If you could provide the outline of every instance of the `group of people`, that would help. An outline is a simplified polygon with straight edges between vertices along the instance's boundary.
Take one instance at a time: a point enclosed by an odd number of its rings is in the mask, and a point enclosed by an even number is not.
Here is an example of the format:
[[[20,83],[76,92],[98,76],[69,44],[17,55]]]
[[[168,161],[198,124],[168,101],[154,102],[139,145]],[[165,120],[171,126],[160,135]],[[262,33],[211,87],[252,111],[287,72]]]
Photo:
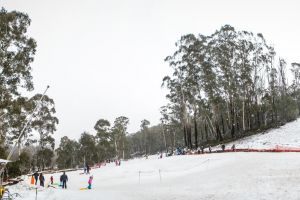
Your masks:
[[[40,186],[44,187],[45,178],[43,174],[41,172],[40,174],[37,172],[35,172],[32,176],[31,180],[31,184],[33,184],[37,185],[38,179],[40,182]]]
[[[40,182],[40,186],[44,187],[45,185],[45,178],[43,174],[44,173],[40,173],[36,172],[32,175],[31,180],[31,184],[36,185],[37,185],[39,179]],[[63,189],[66,189],[67,187],[66,183],[68,180],[68,178],[64,171],[60,178],[61,185]],[[50,184],[53,185],[54,181],[53,183],[54,179],[52,175],[50,178]]]
[[[40,186],[44,187],[45,179],[44,175],[41,173],[35,172],[32,176],[31,180],[31,184],[33,184],[37,185],[38,179],[40,182]],[[62,188],[63,189],[67,189],[68,176],[67,176],[65,172],[63,172],[63,173],[60,177],[60,185]],[[88,187],[86,188],[90,189],[92,188],[92,184],[93,176],[90,176],[88,182]],[[50,178],[50,182],[52,186],[54,182],[53,183],[54,179],[52,175]],[[87,164],[87,168],[86,170],[88,174],[90,169],[88,165]]]

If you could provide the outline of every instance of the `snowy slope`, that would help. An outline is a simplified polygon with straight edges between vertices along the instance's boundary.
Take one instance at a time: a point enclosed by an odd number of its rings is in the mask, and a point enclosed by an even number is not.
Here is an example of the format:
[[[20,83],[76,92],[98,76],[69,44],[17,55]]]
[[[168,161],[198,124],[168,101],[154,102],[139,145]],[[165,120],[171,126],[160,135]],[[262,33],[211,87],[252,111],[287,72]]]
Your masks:
[[[98,199],[109,200],[198,200],[224,200],[228,199],[233,200],[245,200],[262,199],[266,200],[283,199],[296,200],[300,199],[300,153],[220,153],[166,157],[158,160],[157,156],[152,156],[147,159],[136,159],[122,162],[122,166],[117,166],[110,164],[100,168],[91,170],[91,174],[95,177],[92,190],[78,190],[83,187],[87,187],[87,183],[89,175],[80,175],[81,171],[68,172],[69,179],[67,191],[60,188],[47,188],[43,189],[39,188],[37,199],[41,200],[94,200]],[[300,127],[300,121],[298,120],[278,129],[270,131],[269,133],[257,135],[235,142],[238,147],[260,147],[265,148],[277,145],[298,146]],[[23,182],[8,189],[12,192],[19,192],[23,197],[18,199],[30,200],[35,199],[35,190],[30,190],[29,178]],[[61,174],[54,174],[55,183]],[[46,175],[46,184],[49,180],[49,175]]]
[[[237,148],[250,148],[267,149],[274,148],[277,146],[276,145],[288,147],[295,147],[299,148],[300,146],[300,118],[296,119],[298,120],[288,123],[280,128],[270,130],[264,133],[259,134],[250,136],[233,142],[226,144],[227,148],[230,148],[234,143],[236,147]],[[219,145],[217,148],[221,149],[220,148]]]

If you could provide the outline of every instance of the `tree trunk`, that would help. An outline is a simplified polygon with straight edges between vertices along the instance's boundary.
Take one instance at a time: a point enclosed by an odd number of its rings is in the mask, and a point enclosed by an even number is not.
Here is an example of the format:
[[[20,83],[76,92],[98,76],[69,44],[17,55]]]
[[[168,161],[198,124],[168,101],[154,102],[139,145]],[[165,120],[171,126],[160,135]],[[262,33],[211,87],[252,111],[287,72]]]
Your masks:
[[[207,142],[209,138],[208,133],[207,124],[205,122],[204,126],[206,138],[206,140]]]
[[[197,124],[196,115],[196,111],[194,114],[194,129],[195,143],[195,147],[197,150],[198,146],[198,133]]]
[[[167,146],[165,134],[163,124],[162,126],[162,131],[164,143],[165,149],[167,152]]]
[[[114,145],[115,143],[115,148],[117,160],[119,157],[118,148],[116,139],[115,141]]]
[[[124,139],[122,140],[123,150],[123,161],[125,158],[125,150]]]
[[[186,147],[188,146],[187,141],[187,135],[186,126],[185,125],[183,126],[184,132],[184,143]]]
[[[244,133],[246,129],[245,124],[245,98],[244,96],[243,103],[242,111],[242,115],[243,119],[242,117],[243,124],[242,122],[243,128]]]

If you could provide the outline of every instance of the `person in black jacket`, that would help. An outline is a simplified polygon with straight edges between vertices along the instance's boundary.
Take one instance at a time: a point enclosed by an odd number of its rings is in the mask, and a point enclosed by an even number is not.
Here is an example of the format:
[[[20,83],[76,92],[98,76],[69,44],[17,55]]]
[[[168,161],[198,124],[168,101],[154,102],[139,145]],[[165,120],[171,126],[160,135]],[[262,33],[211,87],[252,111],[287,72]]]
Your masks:
[[[35,179],[35,185],[37,185],[37,182],[39,177],[39,173],[37,172],[36,171],[33,175]]]
[[[44,187],[44,183],[45,179],[42,173],[41,172],[39,178],[40,182],[40,186]]]
[[[67,189],[66,181],[67,182],[68,181],[68,177],[65,173],[64,171],[60,178],[60,180],[62,183],[62,187],[63,189]]]
[[[90,167],[87,163],[86,167],[87,169],[87,174],[90,174]]]

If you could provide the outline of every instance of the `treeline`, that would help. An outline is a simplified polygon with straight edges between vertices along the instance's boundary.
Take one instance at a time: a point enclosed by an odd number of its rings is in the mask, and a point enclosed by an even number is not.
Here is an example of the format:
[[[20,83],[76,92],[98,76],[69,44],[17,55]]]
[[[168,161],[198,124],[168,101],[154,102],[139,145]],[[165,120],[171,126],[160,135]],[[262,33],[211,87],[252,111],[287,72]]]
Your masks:
[[[57,155],[56,163],[59,168],[70,168],[80,166],[84,166],[85,164],[94,165],[92,164],[103,162],[104,160],[119,159],[123,159],[128,158],[128,143],[126,139],[127,129],[129,122],[129,118],[122,116],[116,118],[112,126],[108,120],[103,119],[99,119],[96,123],[94,127],[96,134],[94,135],[86,132],[82,133],[78,141],[69,139],[66,135],[61,139],[59,147],[56,149]]]
[[[181,141],[176,141],[189,148],[196,148],[200,145],[216,142],[221,142],[226,139],[233,139],[244,136],[248,133],[282,125],[289,121],[294,120],[299,116],[300,106],[300,90],[299,86],[300,70],[300,63],[291,63],[292,79],[289,84],[287,78],[287,62],[282,58],[277,56],[273,47],[268,44],[262,34],[255,34],[245,31],[236,31],[233,26],[225,25],[210,35],[206,36],[201,34],[197,35],[189,34],[181,37],[176,44],[176,51],[165,59],[173,70],[173,75],[164,77],[163,84],[169,91],[167,95],[169,103],[161,109],[164,134],[170,136],[180,129]]]
[[[108,160],[125,159],[153,154],[165,151],[168,146],[172,150],[176,145],[175,141],[179,140],[180,134],[178,134],[178,138],[174,138],[175,135],[164,137],[163,130],[161,125],[150,127],[150,122],[147,120],[141,120],[140,131],[133,134],[128,134],[127,129],[130,120],[126,117],[122,116],[115,119],[112,125],[107,119],[99,119],[94,126],[94,133],[83,132],[78,140],[73,140],[65,136],[61,138],[59,147],[55,150],[57,154],[56,164],[58,168],[71,168],[84,166],[85,164],[92,165]]]
[[[274,48],[268,44],[262,34],[255,34],[245,31],[236,31],[233,26],[225,25],[210,35],[206,36],[201,34],[197,35],[190,34],[182,36],[176,44],[176,50],[173,55],[166,57],[165,61],[168,62],[173,71],[171,75],[164,77],[162,86],[168,89],[167,98],[170,102],[161,108],[161,122],[158,126],[143,128],[143,122],[140,131],[128,137],[132,155],[139,154],[152,154],[163,150],[172,151],[176,147],[186,147],[190,149],[221,143],[227,140],[231,140],[284,124],[297,118],[300,111],[300,90],[299,86],[300,74],[300,63],[293,63],[289,67],[284,59],[276,55]],[[287,79],[288,70],[290,69],[292,81]]]

